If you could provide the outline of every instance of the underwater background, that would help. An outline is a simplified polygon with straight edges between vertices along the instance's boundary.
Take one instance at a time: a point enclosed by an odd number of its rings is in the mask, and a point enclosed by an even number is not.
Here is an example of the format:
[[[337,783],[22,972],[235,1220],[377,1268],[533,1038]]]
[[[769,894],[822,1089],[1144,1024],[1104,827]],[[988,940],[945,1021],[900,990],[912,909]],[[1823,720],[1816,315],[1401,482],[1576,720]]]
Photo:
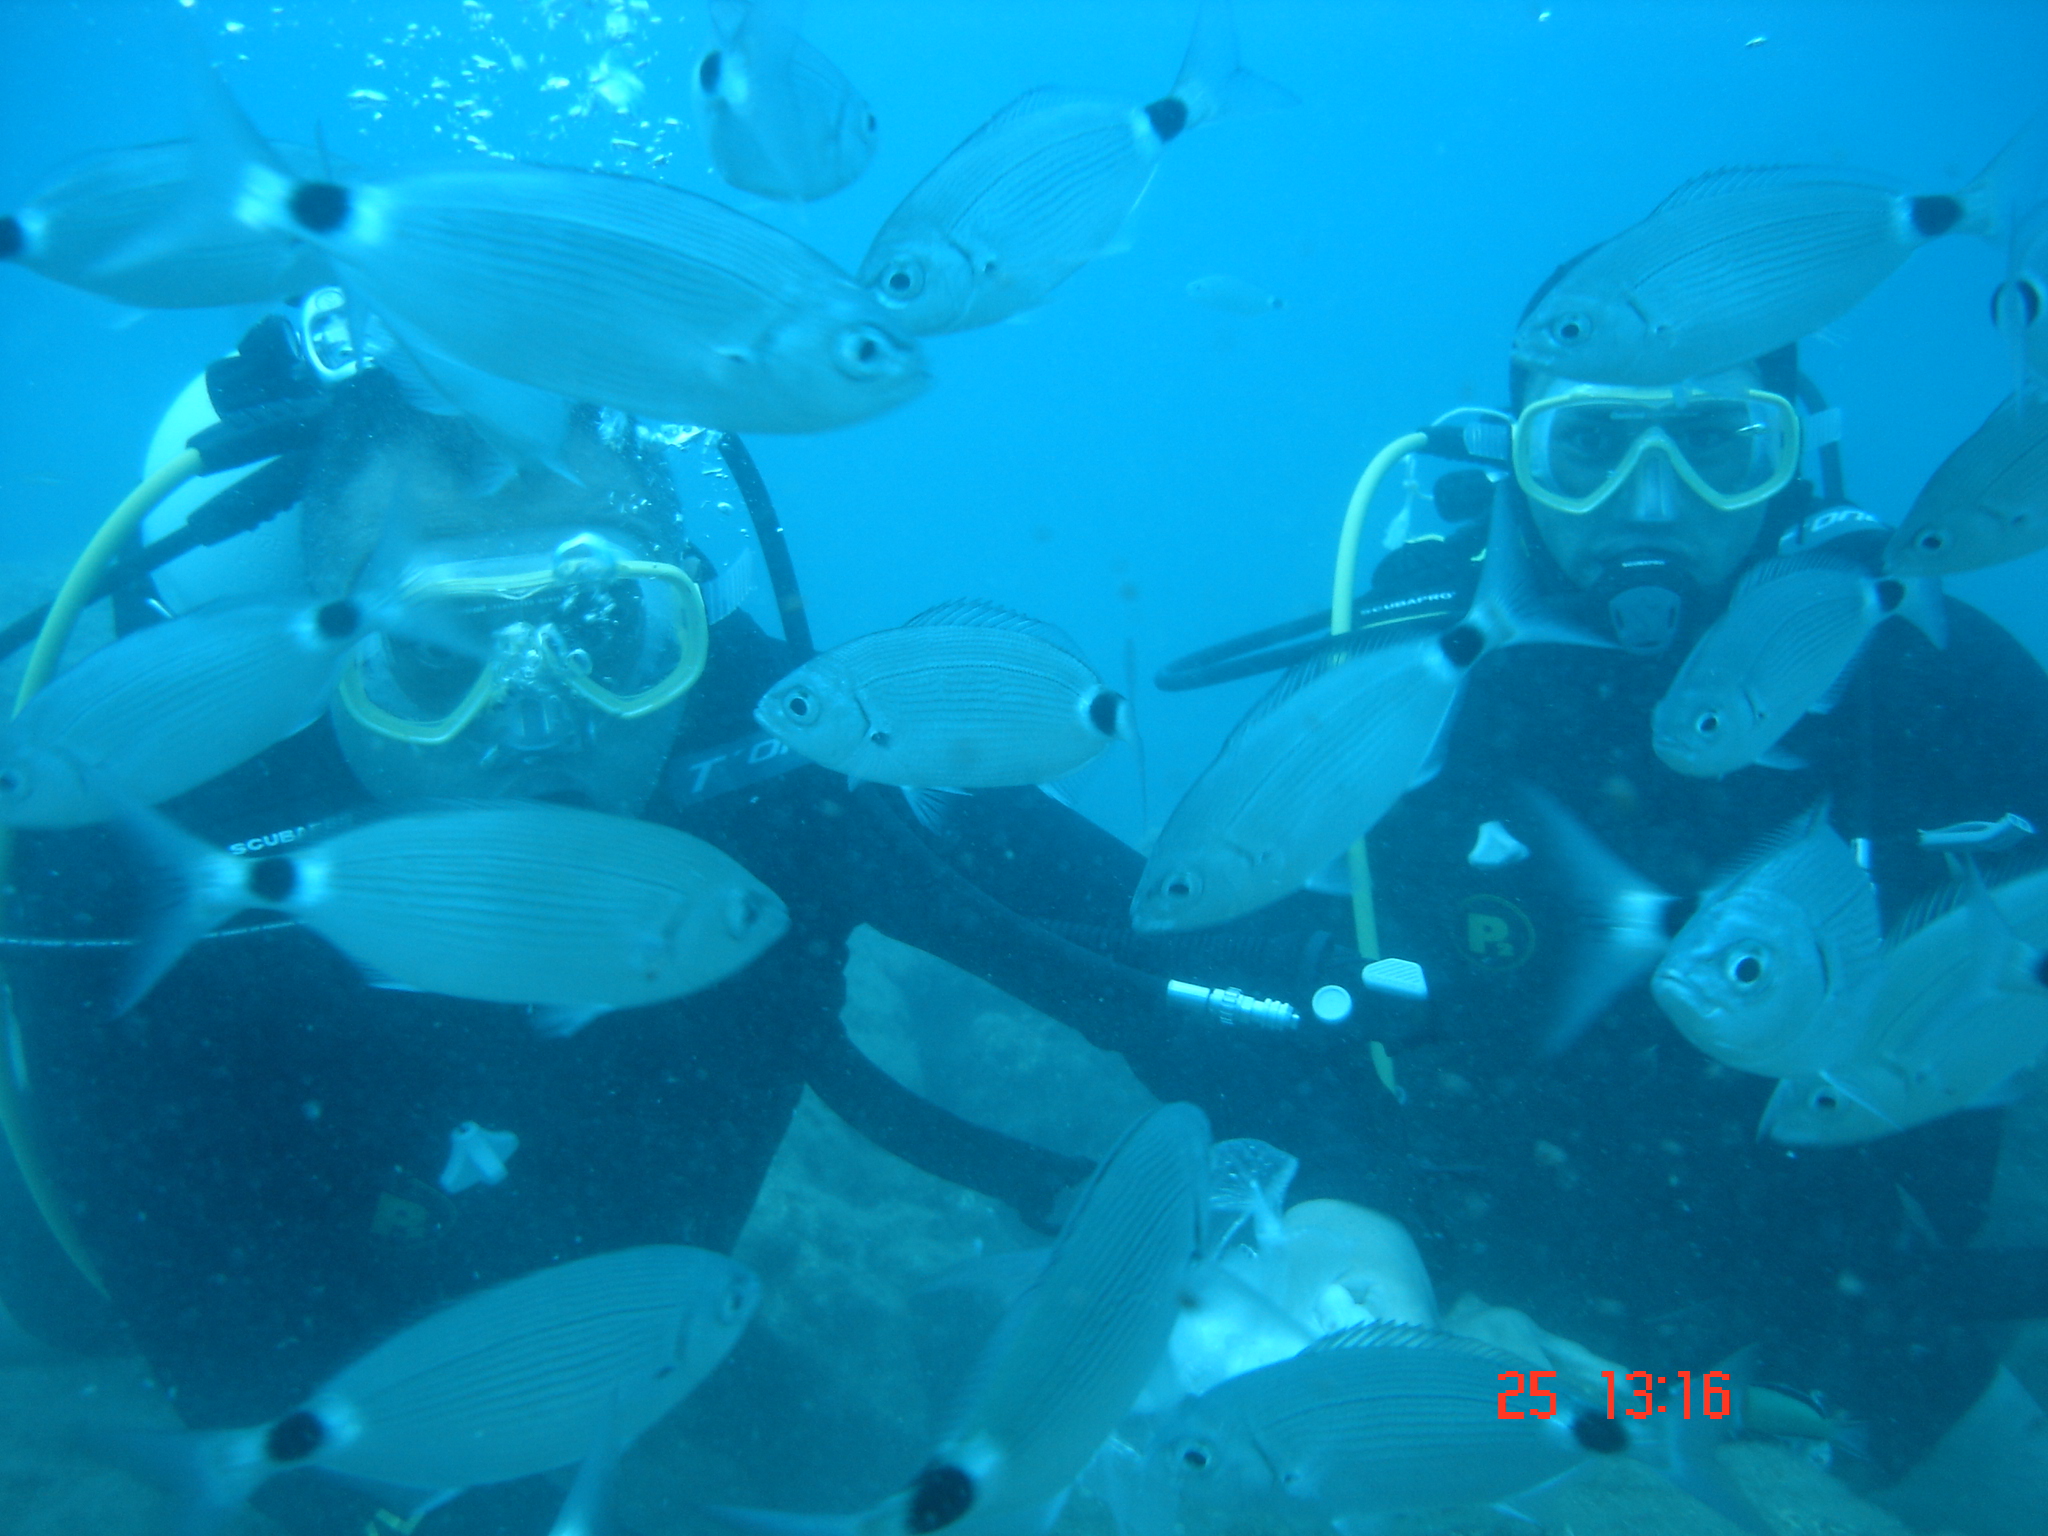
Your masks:
[[[1378,446],[1458,405],[1504,405],[1507,344],[1526,298],[1557,264],[1638,219],[1684,179],[1721,166],[1800,163],[1868,168],[1930,193],[1958,189],[2048,97],[2048,6],[2036,4],[1290,3],[1238,0],[1245,63],[1300,95],[1299,109],[1230,120],[1174,143],[1133,221],[1128,252],[1090,265],[1019,322],[928,342],[935,386],[906,408],[829,435],[751,441],[786,525],[818,642],[828,646],[958,596],[988,597],[1073,633],[1114,687],[1134,673],[1146,779],[1120,747],[1069,787],[1081,810],[1136,844],[1155,828],[1265,681],[1163,695],[1148,679],[1176,655],[1326,605],[1338,520],[1356,475]],[[706,169],[684,82],[710,31],[703,7],[660,0],[410,0],[406,3],[0,0],[0,207],[12,206],[72,154],[182,134],[194,37],[262,130],[371,167],[482,152],[633,171],[735,202],[851,266],[902,193],[1000,103],[1039,83],[1146,101],[1171,83],[1193,11],[1185,0],[812,0],[805,34],[857,83],[882,119],[875,163],[844,193],[796,211],[730,192]],[[1019,1225],[991,1202],[917,1174],[868,1147],[808,1102],[739,1252],[768,1278],[770,1303],[732,1363],[628,1458],[621,1511],[652,1528],[702,1499],[833,1507],[913,1462],[992,1312],[984,1300],[916,1290],[945,1265],[1021,1241]],[[0,270],[0,621],[38,601],[138,474],[147,437],[170,398],[258,312],[132,312],[20,272]],[[1889,521],[2012,385],[2012,363],[1987,311],[2004,259],[1979,241],[1937,241],[1800,354],[1842,419],[1849,496]],[[1149,1098],[1118,1061],[979,984],[876,937],[856,953],[849,1016],[862,1046],[904,1081],[954,1108],[1067,1151],[1096,1154]],[[148,1530],[156,1496],[65,1448],[63,1424],[99,1411],[148,1412],[132,1366],[40,1360],[0,1371],[0,1531]],[[1841,1536],[1903,1529],[1788,1452],[1746,1446],[1745,1487],[1773,1489],[1784,1529]],[[1615,1467],[1573,1494],[1577,1534],[1725,1529],[1637,1468]],[[2048,1229],[2047,1120],[2039,1099],[2014,1111],[1999,1233],[2037,1243]],[[2039,556],[1949,582],[2048,659]],[[1285,301],[1271,314],[1236,316],[1193,303],[1185,284],[1210,273],[1234,276]],[[1367,550],[1403,503],[1399,476],[1383,491]],[[1102,1521],[1078,1500],[1068,1528]]]

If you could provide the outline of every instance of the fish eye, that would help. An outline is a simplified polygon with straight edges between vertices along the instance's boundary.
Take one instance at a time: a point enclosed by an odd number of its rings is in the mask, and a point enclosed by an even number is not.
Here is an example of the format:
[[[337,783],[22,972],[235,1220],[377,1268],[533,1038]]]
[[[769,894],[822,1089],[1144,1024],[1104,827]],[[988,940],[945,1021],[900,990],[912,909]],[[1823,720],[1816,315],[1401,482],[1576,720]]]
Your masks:
[[[881,280],[883,297],[891,301],[906,302],[919,297],[925,286],[924,272],[921,265],[913,263],[903,263],[889,269]]]
[[[1935,529],[1929,529],[1921,533],[1916,540],[1916,545],[1921,551],[1929,553],[1938,553],[1943,550],[1947,542],[1945,534]]]
[[[1739,987],[1747,989],[1754,986],[1765,978],[1766,970],[1765,959],[1761,952],[1753,948],[1747,948],[1731,954],[1724,963],[1724,969],[1730,980]]]
[[[1567,315],[1555,322],[1552,328],[1554,338],[1565,343],[1575,343],[1585,338],[1591,331],[1591,323],[1582,315]]]
[[[808,723],[815,717],[816,709],[808,694],[801,691],[792,691],[785,700],[783,707],[786,714],[798,722]]]
[[[26,785],[24,775],[18,770],[10,768],[0,772],[0,796],[11,798],[20,794]]]
[[[1196,898],[1202,891],[1202,882],[1200,876],[1192,871],[1182,871],[1168,878],[1163,887],[1165,894],[1177,900],[1186,900]]]
[[[1712,737],[1719,731],[1721,719],[1717,712],[1709,710],[1699,715],[1695,722],[1695,729],[1701,736]]]
[[[1839,1107],[1839,1100],[1832,1094],[1823,1091],[1816,1094],[1812,1101],[1812,1105],[1816,1109],[1824,1111],[1832,1111]]]
[[[1179,1454],[1179,1459],[1182,1465],[1190,1470],[1201,1471],[1208,1469],[1214,1460],[1213,1455],[1209,1448],[1199,1443],[1191,1443],[1183,1448]]]
[[[886,371],[890,361],[890,339],[883,333],[870,327],[859,327],[842,334],[837,346],[837,357],[843,371],[856,378],[874,377]]]

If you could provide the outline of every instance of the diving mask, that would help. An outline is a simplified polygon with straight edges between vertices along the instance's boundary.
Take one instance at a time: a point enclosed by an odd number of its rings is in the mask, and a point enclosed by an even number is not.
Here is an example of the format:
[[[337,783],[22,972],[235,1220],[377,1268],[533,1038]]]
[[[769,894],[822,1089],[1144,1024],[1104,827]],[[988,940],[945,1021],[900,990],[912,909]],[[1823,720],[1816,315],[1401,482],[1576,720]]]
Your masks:
[[[1726,513],[1748,508],[1773,497],[1790,482],[1799,467],[1801,436],[1797,411],[1787,398],[1761,389],[1633,388],[1581,385],[1533,402],[1520,413],[1512,433],[1512,459],[1517,481],[1530,499],[1567,514],[1588,514],[1610,499],[1628,480],[1649,453],[1660,453],[1682,482],[1707,505]]]
[[[600,535],[583,531],[558,543],[551,553],[447,561],[414,569],[400,582],[399,600],[422,615],[421,631],[468,642],[461,649],[388,635],[375,635],[350,656],[337,692],[342,707],[368,730],[399,741],[432,746],[452,741],[491,707],[521,693],[578,698],[610,717],[631,721],[660,710],[688,693],[704,670],[710,644],[705,606],[696,583],[675,564],[638,559]]]

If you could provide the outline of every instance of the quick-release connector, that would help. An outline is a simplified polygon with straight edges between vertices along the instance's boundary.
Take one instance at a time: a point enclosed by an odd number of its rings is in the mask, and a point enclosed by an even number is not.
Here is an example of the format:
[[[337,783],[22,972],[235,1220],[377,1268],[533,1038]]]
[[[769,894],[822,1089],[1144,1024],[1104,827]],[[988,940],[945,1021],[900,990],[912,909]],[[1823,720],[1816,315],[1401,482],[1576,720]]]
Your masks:
[[[1213,989],[1178,981],[1169,981],[1166,988],[1169,1000],[1206,1012],[1222,1025],[1247,1025],[1271,1029],[1291,1029],[1299,1026],[1300,1018],[1294,1007],[1280,1001],[1252,997],[1236,988]]]

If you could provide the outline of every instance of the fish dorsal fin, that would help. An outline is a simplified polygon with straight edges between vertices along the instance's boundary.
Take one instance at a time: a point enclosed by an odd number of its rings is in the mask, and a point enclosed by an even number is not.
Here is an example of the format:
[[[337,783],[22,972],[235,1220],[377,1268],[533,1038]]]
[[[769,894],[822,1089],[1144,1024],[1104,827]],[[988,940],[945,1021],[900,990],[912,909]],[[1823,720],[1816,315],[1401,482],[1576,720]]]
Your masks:
[[[1973,863],[1963,861],[1964,877],[1923,896],[1910,905],[1890,927],[1886,936],[1886,949],[1896,949],[1915,935],[1958,909],[1967,906],[1985,886]]]
[[[1099,106],[1104,104],[1101,98],[1068,87],[1040,86],[1026,91],[1003,106],[983,125],[984,130],[1065,107],[1086,105]]]
[[[1792,554],[1774,555],[1756,564],[1743,573],[1731,598],[1731,603],[1759,586],[1808,573],[1836,573],[1847,577],[1872,576],[1870,569],[1837,551],[1807,551]]]
[[[1403,623],[1334,637],[1302,661],[1287,671],[1266,695],[1253,706],[1226,739],[1222,750],[1228,750],[1265,720],[1280,710],[1296,695],[1357,658],[1394,646],[1415,642],[1419,632]]]
[[[1763,834],[1744,847],[1740,853],[1720,867],[1702,892],[1701,904],[1709,904],[1722,898],[1757,872],[1766,864],[1796,847],[1829,821],[1831,798],[1825,795],[1785,824]]]
[[[1674,189],[1652,211],[1659,214],[1678,208],[1760,189],[1779,188],[1819,182],[1864,182],[1875,188],[1895,190],[1884,178],[1840,168],[1800,165],[1728,166],[1699,174]]]
[[[1316,1353],[1347,1349],[1411,1349],[1458,1355],[1495,1362],[1504,1362],[1512,1368],[1527,1369],[1529,1362],[1494,1345],[1476,1339],[1411,1324],[1384,1321],[1359,1324],[1319,1338],[1307,1347],[1302,1353]]]
[[[905,622],[904,628],[935,626],[992,628],[1033,635],[1080,659],[1085,659],[1078,644],[1056,626],[986,600],[976,599],[959,599],[937,605],[918,614]]]

